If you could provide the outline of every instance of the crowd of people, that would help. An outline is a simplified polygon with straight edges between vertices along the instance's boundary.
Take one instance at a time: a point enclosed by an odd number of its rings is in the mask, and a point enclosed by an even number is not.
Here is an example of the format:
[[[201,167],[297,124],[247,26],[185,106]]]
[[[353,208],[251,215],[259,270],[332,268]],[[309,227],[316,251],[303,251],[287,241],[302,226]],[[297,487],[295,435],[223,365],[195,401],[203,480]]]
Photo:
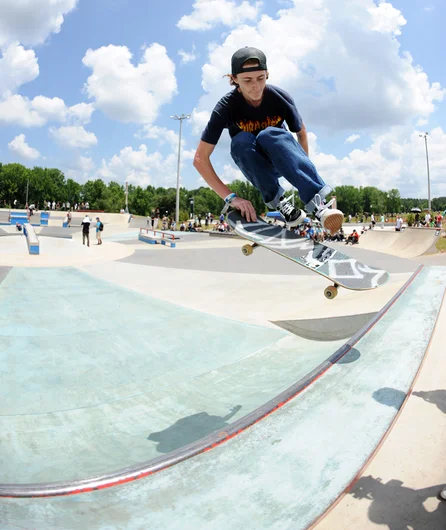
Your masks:
[[[426,227],[437,228],[441,228],[443,220],[446,215],[446,209],[443,213],[439,212],[436,214],[432,215],[428,212],[424,215],[423,219],[418,212],[415,215],[415,226],[418,227],[422,226]]]
[[[89,210],[90,206],[88,201],[80,203],[76,203],[72,206],[69,201],[65,202],[48,201],[44,200],[44,211],[50,210],[55,211],[80,211]]]

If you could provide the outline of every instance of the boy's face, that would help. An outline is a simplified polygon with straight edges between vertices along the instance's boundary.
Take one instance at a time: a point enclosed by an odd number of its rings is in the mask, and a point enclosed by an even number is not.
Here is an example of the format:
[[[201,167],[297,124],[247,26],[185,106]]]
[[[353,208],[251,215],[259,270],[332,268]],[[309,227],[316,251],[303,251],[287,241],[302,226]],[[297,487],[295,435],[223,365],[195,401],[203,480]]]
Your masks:
[[[234,77],[241,90],[243,95],[254,101],[261,100],[266,83],[267,77],[267,71],[263,70],[258,70],[250,72],[241,73]]]

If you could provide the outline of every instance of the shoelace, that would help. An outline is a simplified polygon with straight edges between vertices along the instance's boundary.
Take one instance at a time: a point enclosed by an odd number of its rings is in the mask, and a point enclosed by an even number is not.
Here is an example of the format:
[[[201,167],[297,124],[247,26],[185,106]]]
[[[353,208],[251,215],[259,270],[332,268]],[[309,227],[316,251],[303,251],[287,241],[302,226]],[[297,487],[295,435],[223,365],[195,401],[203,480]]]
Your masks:
[[[319,212],[328,208],[334,204],[335,200],[334,198],[332,199],[327,203],[326,204],[322,198],[321,198],[319,194],[316,194],[313,200],[315,204],[317,212]]]
[[[294,208],[294,206],[288,202],[287,202],[283,204],[280,204],[279,208],[280,212],[286,215],[290,214]]]

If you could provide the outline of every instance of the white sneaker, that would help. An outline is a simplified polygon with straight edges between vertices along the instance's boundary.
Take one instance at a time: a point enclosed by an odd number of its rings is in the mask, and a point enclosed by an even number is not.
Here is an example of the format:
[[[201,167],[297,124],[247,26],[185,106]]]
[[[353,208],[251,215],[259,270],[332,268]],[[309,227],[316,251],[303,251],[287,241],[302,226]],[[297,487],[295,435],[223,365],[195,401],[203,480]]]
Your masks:
[[[303,223],[304,222],[305,214],[302,209],[296,209],[295,206],[290,203],[291,197],[287,198],[282,197],[277,207],[277,209],[284,218],[289,228],[293,228]]]
[[[313,200],[316,205],[315,215],[319,219],[321,223],[323,228],[333,235],[339,231],[342,226],[344,219],[343,213],[339,210],[334,208],[330,208],[334,202],[334,199],[333,199],[327,203],[317,194]]]

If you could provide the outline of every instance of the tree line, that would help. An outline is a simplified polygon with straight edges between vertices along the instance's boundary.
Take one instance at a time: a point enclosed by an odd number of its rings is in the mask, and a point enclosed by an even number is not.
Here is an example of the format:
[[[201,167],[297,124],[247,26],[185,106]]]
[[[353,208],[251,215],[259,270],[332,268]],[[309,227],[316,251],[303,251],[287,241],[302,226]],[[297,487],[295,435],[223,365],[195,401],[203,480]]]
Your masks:
[[[71,207],[77,204],[88,202],[91,210],[101,210],[112,213],[119,213],[125,206],[125,186],[113,181],[106,184],[102,179],[90,180],[83,184],[66,177],[59,169],[38,167],[28,168],[18,163],[0,164],[0,205],[5,208],[11,208],[16,200],[16,207],[24,207],[28,196],[28,204],[34,204],[38,209],[43,209],[45,201],[64,203],[69,202]],[[358,187],[346,185],[337,187],[332,191],[337,198],[337,206],[347,215],[394,214],[410,212],[411,208],[418,207],[422,210],[427,209],[429,200],[417,198],[401,198],[399,190],[382,191],[375,187]],[[150,186],[144,187],[129,184],[128,190],[128,204],[130,213],[145,216],[158,208],[161,215],[175,216],[176,203],[176,189]],[[187,219],[191,213],[203,216],[209,212],[217,216],[225,203],[209,188],[204,186],[191,190],[180,188],[180,219]],[[238,195],[251,201],[259,214],[265,213],[267,209],[258,190],[246,181],[235,180],[229,185],[230,189]],[[442,211],[446,210],[446,197],[432,198],[432,211]],[[296,205],[304,207],[296,192],[295,197]],[[292,192],[288,191],[286,195],[290,196]]]

